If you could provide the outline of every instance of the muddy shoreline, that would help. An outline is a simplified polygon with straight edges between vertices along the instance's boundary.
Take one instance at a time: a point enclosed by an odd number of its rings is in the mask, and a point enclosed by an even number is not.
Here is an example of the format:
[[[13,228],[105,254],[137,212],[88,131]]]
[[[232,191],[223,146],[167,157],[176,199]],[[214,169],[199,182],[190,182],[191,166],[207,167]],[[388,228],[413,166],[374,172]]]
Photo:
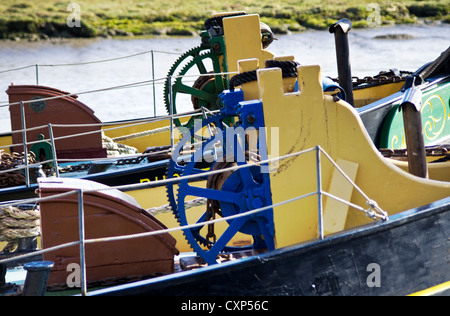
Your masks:
[[[0,39],[17,41],[22,40],[37,41],[41,40],[75,38],[106,38],[144,36],[196,36],[204,27],[203,22],[211,16],[211,12],[217,10],[211,3],[209,10],[198,11],[197,6],[184,10],[185,3],[180,3],[179,7],[166,11],[133,10],[129,8],[119,7],[114,10],[106,10],[95,7],[89,8],[87,4],[83,4],[83,12],[78,16],[72,16],[63,5],[57,12],[52,6],[47,9],[54,12],[40,12],[38,7],[34,3],[14,3],[7,8],[7,4],[0,5]],[[259,14],[262,22],[270,26],[275,34],[288,34],[311,30],[321,30],[326,29],[333,23],[342,18],[347,18],[351,20],[354,28],[374,27],[373,22],[378,26],[434,24],[450,24],[450,3],[430,2],[425,0],[418,3],[405,0],[394,4],[381,2],[376,9],[362,3],[356,6],[349,0],[347,4],[335,5],[328,3],[317,5],[317,0],[309,0],[299,6],[288,1],[282,5],[263,2],[259,3],[250,2],[250,7],[238,7],[231,11],[242,10],[246,12]],[[71,18],[79,20],[73,24]],[[374,17],[378,13],[378,20]],[[2,5],[6,8],[2,11]]]

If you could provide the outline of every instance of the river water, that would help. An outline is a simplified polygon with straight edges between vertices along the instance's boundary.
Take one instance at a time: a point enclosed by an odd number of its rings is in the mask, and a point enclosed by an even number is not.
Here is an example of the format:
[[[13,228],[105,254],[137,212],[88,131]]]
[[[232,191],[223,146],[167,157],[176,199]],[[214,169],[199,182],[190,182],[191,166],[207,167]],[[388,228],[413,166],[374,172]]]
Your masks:
[[[137,38],[115,39],[83,39],[60,41],[27,42],[23,40],[18,42],[4,41],[0,43],[0,106],[8,103],[8,97],[5,92],[10,84],[39,84],[56,88],[72,93],[78,93],[165,77],[172,64],[184,52],[200,44],[200,37],[187,38]],[[383,27],[352,30],[349,35],[352,72],[356,76],[376,75],[380,71],[392,68],[413,71],[424,64],[437,58],[450,44],[450,24],[429,26],[425,25]],[[162,97],[162,81],[157,81],[155,86],[148,84],[137,87],[83,94],[79,95],[79,100],[92,108],[103,122],[152,116],[166,114]],[[279,36],[268,49],[278,56],[292,55],[302,64],[319,64],[322,68],[322,74],[335,77],[337,73],[334,37],[327,31],[309,31],[301,33]],[[9,110],[4,105],[0,110],[0,132],[10,131]],[[378,38],[390,34],[402,34],[404,39],[394,39]],[[137,56],[98,63],[91,62],[118,58],[138,54]],[[76,64],[89,62],[85,65],[69,65],[61,66],[61,64]],[[25,69],[11,71],[6,70],[26,67]],[[189,106],[182,110],[191,110]],[[156,92],[154,99],[153,88]]]

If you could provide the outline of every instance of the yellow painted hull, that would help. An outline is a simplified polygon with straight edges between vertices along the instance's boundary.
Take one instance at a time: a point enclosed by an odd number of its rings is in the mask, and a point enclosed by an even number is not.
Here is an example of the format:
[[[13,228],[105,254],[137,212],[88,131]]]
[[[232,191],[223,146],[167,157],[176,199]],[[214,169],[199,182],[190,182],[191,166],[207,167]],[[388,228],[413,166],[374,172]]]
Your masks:
[[[429,179],[433,180],[446,182],[450,182],[450,161],[446,161],[448,162],[432,163],[428,163],[428,165]],[[392,159],[388,159],[392,164],[398,167],[402,170],[406,172],[408,172],[408,162],[406,161],[401,161]]]
[[[12,143],[12,136],[10,135],[1,135],[0,138],[0,146],[10,146]],[[2,148],[4,152],[11,153],[9,147],[4,147],[6,148]]]
[[[400,91],[404,84],[404,82],[400,82],[396,83],[392,83],[386,84],[370,87],[366,87],[362,89],[356,89],[353,91],[354,97],[354,104],[356,108],[358,108],[372,103],[389,96],[394,94]]]
[[[408,295],[410,296],[428,296],[439,295],[439,294],[450,290],[450,281],[443,283],[427,289]]]

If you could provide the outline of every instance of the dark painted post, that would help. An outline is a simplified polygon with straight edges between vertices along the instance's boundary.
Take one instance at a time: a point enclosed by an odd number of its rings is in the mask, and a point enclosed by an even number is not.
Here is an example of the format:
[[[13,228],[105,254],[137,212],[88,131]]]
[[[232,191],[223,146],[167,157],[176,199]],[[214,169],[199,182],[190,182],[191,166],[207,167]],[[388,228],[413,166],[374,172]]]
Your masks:
[[[330,26],[329,31],[330,33],[334,33],[335,38],[336,52],[338,68],[338,73],[339,85],[344,89],[346,96],[346,101],[353,106],[354,106],[353,90],[350,60],[349,44],[348,39],[348,33],[352,28],[352,22],[348,19],[344,18]]]
[[[50,261],[38,261],[24,264],[24,269],[27,270],[27,274],[24,286],[23,293],[24,296],[44,296],[46,291],[48,281],[48,277],[51,269],[54,265],[54,263]]]
[[[424,178],[428,178],[428,170],[427,166],[425,146],[424,142],[422,120],[421,116],[422,98],[422,91],[418,87],[422,82],[422,78],[418,75],[407,77],[405,85],[405,93],[399,109],[402,109],[407,148],[407,152],[409,167],[409,172],[414,175]]]

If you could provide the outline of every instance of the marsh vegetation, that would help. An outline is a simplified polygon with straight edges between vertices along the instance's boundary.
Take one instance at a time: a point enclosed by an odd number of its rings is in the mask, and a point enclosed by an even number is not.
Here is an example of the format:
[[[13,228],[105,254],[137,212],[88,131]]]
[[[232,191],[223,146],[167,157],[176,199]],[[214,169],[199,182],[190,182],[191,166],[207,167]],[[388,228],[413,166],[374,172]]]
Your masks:
[[[323,29],[342,17],[351,19],[355,27],[366,27],[368,18],[372,12],[368,4],[377,3],[382,25],[405,24],[440,21],[450,24],[450,2],[446,0],[341,0],[286,0],[275,2],[271,0],[227,0],[223,1],[209,0],[186,1],[182,0],[165,1],[161,0],[89,0],[73,0],[69,1],[53,0],[40,1],[28,0],[3,0],[0,4],[0,39],[64,37],[152,36],[161,35],[189,36],[197,33],[203,28],[203,22],[215,12],[244,11],[251,13],[259,13],[262,21],[270,25],[274,32],[280,34],[302,31],[306,29]],[[79,15],[80,27],[68,27],[67,19],[75,13]],[[73,7],[68,7],[70,3],[76,3],[80,12],[73,12]]]

